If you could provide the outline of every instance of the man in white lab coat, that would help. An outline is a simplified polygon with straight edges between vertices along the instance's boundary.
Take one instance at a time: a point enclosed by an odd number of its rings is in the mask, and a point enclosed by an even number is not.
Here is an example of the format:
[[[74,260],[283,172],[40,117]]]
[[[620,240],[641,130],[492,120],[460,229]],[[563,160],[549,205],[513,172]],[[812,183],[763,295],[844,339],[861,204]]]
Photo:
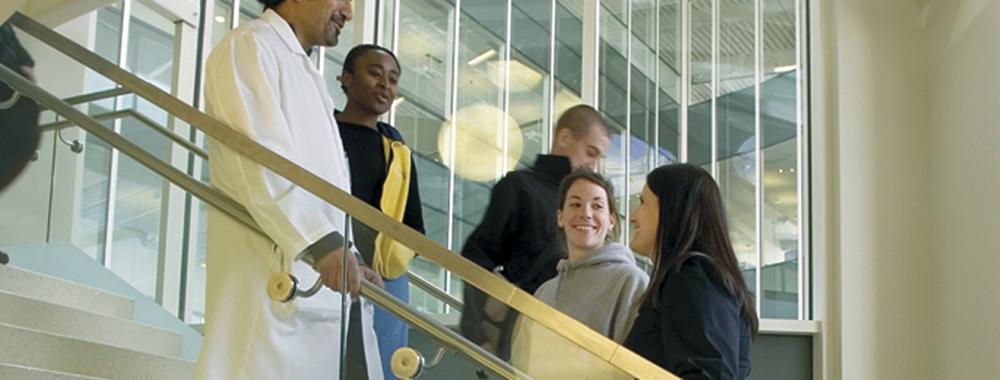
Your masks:
[[[205,338],[196,373],[197,379],[334,379],[340,371],[341,323],[341,291],[358,292],[360,277],[379,284],[382,279],[369,268],[359,266],[353,254],[344,251],[345,214],[294,184],[220,144],[209,143],[211,184],[244,205],[267,236],[261,236],[218,211],[208,211],[206,310]],[[338,42],[340,31],[352,15],[350,0],[260,0],[266,8],[260,19],[247,22],[229,33],[215,48],[207,61],[205,95],[208,113],[329,182],[349,192],[351,187],[345,154],[334,117],[334,105],[322,77],[308,57],[314,46],[333,46]],[[313,297],[285,303],[271,301],[266,294],[266,282],[273,273],[290,270],[306,287],[320,277],[328,287]],[[382,380],[376,341],[371,325],[371,305],[363,304],[362,328],[370,379]],[[344,256],[347,256],[348,289],[341,289]]]

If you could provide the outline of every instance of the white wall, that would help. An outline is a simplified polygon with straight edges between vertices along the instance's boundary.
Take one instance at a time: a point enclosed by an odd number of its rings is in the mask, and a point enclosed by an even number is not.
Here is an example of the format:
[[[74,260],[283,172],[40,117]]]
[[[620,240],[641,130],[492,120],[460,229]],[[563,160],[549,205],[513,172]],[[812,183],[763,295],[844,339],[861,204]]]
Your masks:
[[[940,46],[935,53],[929,134],[930,139],[928,184],[933,236],[930,262],[933,278],[927,280],[932,286],[934,324],[928,329],[932,334],[933,373],[935,378],[996,378],[1000,372],[1000,275],[1000,132],[1000,35],[1000,1],[988,0],[963,1],[953,0],[936,2],[929,24]]]
[[[995,321],[1000,308],[1000,251],[1000,155],[995,144],[1000,141],[999,110],[1000,68],[1000,0],[842,0],[834,2],[813,2],[813,85],[813,117],[816,185],[816,250],[821,288],[817,316],[824,320],[825,378],[861,379],[992,378],[1000,369],[1000,326]]]
[[[929,324],[926,311],[930,305],[925,296],[928,290],[929,225],[926,182],[926,94],[925,69],[920,52],[919,12],[910,1],[845,0],[836,2],[834,24],[837,41],[833,61],[836,68],[835,93],[830,99],[837,107],[837,124],[833,126],[838,144],[835,151],[839,181],[836,193],[839,210],[839,271],[837,286],[841,295],[839,309],[829,317],[840,321],[841,376],[845,379],[921,378],[929,369],[926,339],[917,333]]]
[[[26,2],[26,0],[7,0],[0,4],[0,20],[7,20],[13,13],[19,9],[21,9]]]

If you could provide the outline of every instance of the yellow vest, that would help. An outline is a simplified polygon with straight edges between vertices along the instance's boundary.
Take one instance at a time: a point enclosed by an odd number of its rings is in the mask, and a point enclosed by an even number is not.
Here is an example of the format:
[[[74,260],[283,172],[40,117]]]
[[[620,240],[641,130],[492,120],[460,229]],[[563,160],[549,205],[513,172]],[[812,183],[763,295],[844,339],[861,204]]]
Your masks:
[[[384,152],[388,165],[380,205],[382,211],[397,221],[402,222],[406,210],[411,170],[411,150],[401,142],[382,136]],[[373,269],[383,277],[389,279],[396,279],[407,272],[409,263],[416,254],[411,249],[399,243],[382,233],[378,233],[375,242],[375,251],[372,265]]]

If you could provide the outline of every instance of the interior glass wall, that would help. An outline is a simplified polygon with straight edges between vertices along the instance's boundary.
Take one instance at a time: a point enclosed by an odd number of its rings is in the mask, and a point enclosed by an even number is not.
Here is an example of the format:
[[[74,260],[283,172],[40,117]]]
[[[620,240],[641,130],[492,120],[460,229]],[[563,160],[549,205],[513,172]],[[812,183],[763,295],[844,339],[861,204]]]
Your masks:
[[[603,113],[612,129],[612,145],[600,168],[615,186],[625,223],[650,170],[666,163],[687,162],[704,167],[718,178],[728,209],[733,239],[746,279],[757,293],[764,318],[807,318],[808,277],[804,245],[805,151],[802,92],[800,6],[796,0],[380,0],[373,17],[357,12],[342,34],[340,46],[314,52],[316,68],[323,74],[336,105],[345,101],[337,79],[346,53],[364,31],[397,53],[402,69],[399,95],[385,120],[398,127],[416,154],[427,236],[457,252],[471,232],[481,222],[493,185],[508,171],[532,165],[537,154],[549,152],[555,119],[567,108],[587,98]],[[77,227],[72,242],[150,296],[156,292],[163,239],[185,239],[184,274],[180,289],[180,314],[187,322],[200,323],[204,308],[205,206],[194,200],[184,207],[185,236],[160,236],[166,222],[164,181],[125,157],[118,157],[102,142],[87,137],[82,168]],[[174,89],[175,22],[135,1],[112,4],[97,11],[93,50],[164,89]],[[214,0],[206,3],[202,60],[229,29],[260,16],[261,6],[255,1]],[[107,124],[162,158],[167,154],[167,144],[131,117]],[[91,114],[131,108],[165,125],[166,114],[129,96],[90,104]],[[417,258],[411,271],[460,298],[462,282],[433,264]],[[411,304],[430,313],[448,314],[445,305],[414,288]],[[195,160],[185,170],[207,181],[206,162]],[[123,8],[128,8],[125,56],[119,59]],[[111,88],[105,79],[87,77],[88,92]],[[594,62],[585,62],[585,49],[594,47]]]
[[[398,51],[405,67],[394,124],[417,141],[420,162],[434,168],[433,174],[421,175],[429,235],[457,251],[482,216],[490,188],[504,172],[531,164],[536,153],[548,152],[554,120],[567,106],[581,102],[584,44],[597,44],[596,105],[612,128],[612,143],[601,170],[614,184],[627,218],[650,170],[666,163],[687,162],[702,166],[718,179],[728,210],[733,241],[748,284],[758,296],[761,315],[766,318],[805,318],[799,235],[805,229],[798,217],[802,182],[798,164],[803,148],[797,34],[798,9],[794,0],[706,0],[498,1],[463,0],[456,11],[455,2],[443,0],[385,2],[382,42]],[[446,274],[434,265],[417,262],[415,272],[458,295]],[[584,9],[590,5],[598,8],[597,42],[585,37]],[[416,294],[412,302],[427,310],[444,311],[443,304]],[[451,137],[458,143],[452,155]]]

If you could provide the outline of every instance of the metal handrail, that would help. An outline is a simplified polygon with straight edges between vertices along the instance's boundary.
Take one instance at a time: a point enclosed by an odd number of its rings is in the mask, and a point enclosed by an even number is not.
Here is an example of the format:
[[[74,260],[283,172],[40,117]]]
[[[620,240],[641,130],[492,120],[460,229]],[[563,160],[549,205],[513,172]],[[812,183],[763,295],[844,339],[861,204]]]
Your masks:
[[[361,292],[364,296],[398,317],[404,320],[410,325],[417,327],[426,332],[444,347],[461,353],[501,376],[508,379],[528,379],[529,377],[506,362],[489,353],[481,347],[469,341],[464,337],[431,318],[413,310],[384,290],[377,287],[366,281],[362,281]]]
[[[429,294],[435,297],[460,312],[462,312],[464,308],[463,302],[459,300],[417,274],[410,271],[408,275],[409,282]]]
[[[565,339],[631,376],[642,379],[677,379],[677,377],[574,319],[554,309],[498,276],[439,245],[422,234],[408,227],[284,157],[274,152],[229,126],[203,113],[52,30],[17,11],[9,20],[21,30],[46,43],[92,70],[131,90],[136,94],[205,133],[208,137],[277,174],[378,231],[390,237],[462,278],[468,283],[476,287]]]
[[[254,222],[248,212],[240,207],[234,207],[231,203],[236,204],[230,198],[178,171],[115,132],[104,127],[96,120],[30,82],[4,66],[0,65],[0,80],[56,112],[133,159],[212,206],[241,221],[258,234],[266,236]],[[494,372],[509,379],[529,378],[509,364],[489,354],[485,350],[430,318],[414,311],[391,295],[368,282],[362,281],[361,295],[397,316],[412,326],[418,327],[439,342],[442,346],[465,355]],[[1,251],[0,257],[5,258]]]
[[[88,116],[97,122],[117,119],[125,117],[132,117],[172,140],[180,144],[193,153],[203,159],[208,160],[207,152],[187,140],[180,137],[141,114],[132,109],[127,109]],[[419,288],[432,295],[459,311],[463,309],[463,303],[415,273],[409,271],[408,275],[409,281]],[[221,210],[232,217],[243,221],[247,224],[252,223],[252,217],[244,210],[227,210],[212,203],[211,198],[231,198],[219,192],[213,196],[207,196],[200,193],[200,189],[180,184],[180,186],[200,199]],[[115,89],[62,99],[62,102],[66,105],[130,93],[131,92],[123,88],[115,88]],[[72,120],[63,120],[56,122],[49,123],[38,126],[42,132],[56,131],[79,124]],[[134,151],[126,147],[115,147],[130,157],[134,157]],[[150,169],[167,179],[171,174]],[[64,105],[59,105],[55,107],[63,112],[56,112],[64,115],[65,110]],[[51,109],[47,105],[39,103],[40,108]],[[252,225],[255,231],[260,232],[259,226]],[[235,200],[231,201],[230,204],[236,204]]]
[[[96,137],[105,141],[126,155],[205,202],[233,217],[238,221],[255,231],[263,233],[244,207],[216,189],[192,178],[183,172],[164,162],[114,131],[104,126],[86,114],[53,95],[4,66],[0,64],[0,79],[7,83],[13,88],[43,104]]]
[[[131,117],[155,131],[176,143],[203,159],[207,160],[208,156],[207,152],[188,140],[175,134],[167,128],[157,123],[148,117],[132,109],[125,109],[90,116],[95,120],[100,121],[114,120],[122,118]],[[41,132],[55,131],[74,126],[77,124],[68,120],[54,122],[40,125]]]
[[[63,99],[65,103],[72,105],[82,104],[114,97],[131,94],[131,91],[123,87],[118,87],[110,89],[99,91],[87,94],[84,94]],[[40,104],[38,109],[41,111],[47,110],[48,108]]]

